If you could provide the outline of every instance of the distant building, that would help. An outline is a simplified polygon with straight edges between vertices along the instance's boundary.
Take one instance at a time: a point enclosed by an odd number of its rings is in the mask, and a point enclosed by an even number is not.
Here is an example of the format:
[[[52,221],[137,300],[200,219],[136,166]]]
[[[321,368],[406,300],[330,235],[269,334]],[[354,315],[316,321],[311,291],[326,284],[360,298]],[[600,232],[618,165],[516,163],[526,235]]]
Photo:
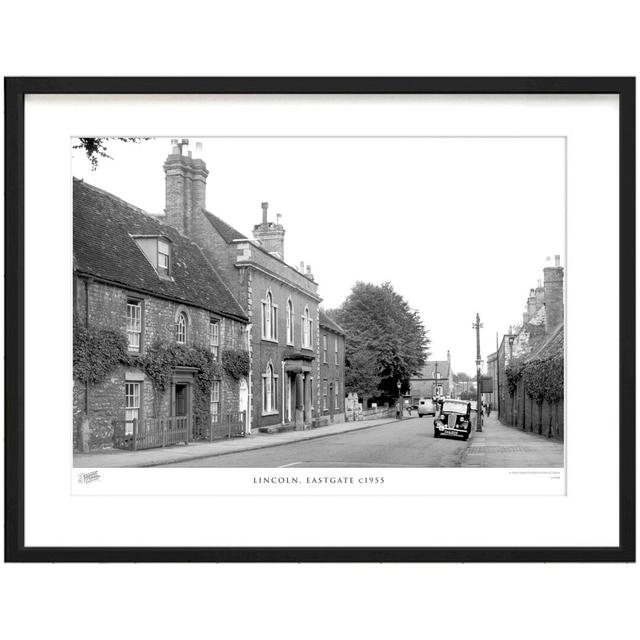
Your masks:
[[[453,393],[453,373],[451,367],[450,351],[447,351],[447,360],[442,361],[434,360],[427,361],[418,374],[410,379],[410,394],[412,399],[423,397],[431,398],[437,395],[442,395],[449,398]]]

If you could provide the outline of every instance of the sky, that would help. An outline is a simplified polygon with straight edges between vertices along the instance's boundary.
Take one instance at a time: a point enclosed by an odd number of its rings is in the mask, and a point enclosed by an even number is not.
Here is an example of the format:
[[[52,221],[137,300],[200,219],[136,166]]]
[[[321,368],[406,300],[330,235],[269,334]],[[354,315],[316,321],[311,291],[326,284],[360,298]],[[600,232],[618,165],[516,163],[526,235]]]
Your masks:
[[[261,202],[268,201],[270,221],[279,213],[285,230],[284,258],[291,265],[310,264],[326,309],[340,306],[354,285],[359,280],[380,284],[388,280],[419,314],[429,332],[431,359],[445,359],[449,349],[454,372],[475,373],[476,341],[472,325],[478,312],[481,320],[481,355],[484,361],[510,326],[521,321],[529,291],[542,278],[546,257],[559,254],[565,265],[565,155],[563,138],[342,137],[189,138],[194,153],[196,141],[203,144],[201,156],[210,171],[207,184],[207,208],[250,238],[253,225],[261,221]],[[112,159],[101,159],[95,172],[80,150],[72,150],[72,174],[153,214],[164,211],[164,161],[171,150],[170,138],[155,138],[135,144],[109,140],[107,146]]]

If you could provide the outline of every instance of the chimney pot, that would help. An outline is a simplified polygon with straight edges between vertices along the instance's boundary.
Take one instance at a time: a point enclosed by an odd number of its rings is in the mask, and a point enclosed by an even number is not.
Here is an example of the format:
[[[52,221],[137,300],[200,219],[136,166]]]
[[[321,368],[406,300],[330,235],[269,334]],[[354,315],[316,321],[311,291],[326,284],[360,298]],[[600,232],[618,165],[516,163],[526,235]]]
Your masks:
[[[304,273],[305,270],[305,266],[303,261],[301,261],[300,264],[300,272],[303,273]]]
[[[560,266],[560,255],[555,255],[555,266],[558,267]]]
[[[537,287],[540,288],[542,287],[542,280],[540,279],[538,279],[537,283]]]
[[[268,202],[263,202],[261,203],[262,211],[262,223],[266,226],[267,222]]]

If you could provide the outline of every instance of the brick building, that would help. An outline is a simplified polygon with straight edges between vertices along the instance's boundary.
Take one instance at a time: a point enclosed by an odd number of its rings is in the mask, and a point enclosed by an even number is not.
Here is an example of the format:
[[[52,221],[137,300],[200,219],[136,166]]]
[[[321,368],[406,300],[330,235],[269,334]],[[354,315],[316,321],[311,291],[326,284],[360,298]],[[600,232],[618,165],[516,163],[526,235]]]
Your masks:
[[[321,385],[320,405],[319,412],[320,416],[328,416],[329,422],[341,422],[345,420],[344,389],[344,379],[345,331],[320,308],[319,313],[320,343],[320,353],[319,362]]]
[[[172,140],[172,149],[164,164],[166,179],[166,204],[164,220],[197,243],[229,287],[249,318],[249,344],[252,372],[249,385],[250,429],[269,431],[286,428],[306,428],[316,425],[323,412],[323,377],[320,366],[320,326],[318,285],[309,266],[297,268],[285,262],[284,238],[285,230],[278,220],[269,220],[267,202],[262,203],[261,217],[253,229],[253,239],[248,238],[221,218],[206,209],[206,183],[208,171],[203,160],[194,157],[188,147],[188,140]],[[342,396],[335,406],[342,405]],[[342,369],[343,352],[340,356]],[[340,393],[344,390],[341,382]]]
[[[155,385],[141,364],[157,350],[165,348],[185,357],[210,352],[210,362],[220,363],[226,353],[246,353],[248,318],[230,290],[212,267],[199,247],[180,233],[137,208],[104,191],[74,179],[73,188],[74,235],[73,240],[73,281],[74,329],[92,331],[95,340],[105,331],[122,338],[128,356],[108,372],[105,378],[94,384],[74,379],[74,449],[84,451],[114,444],[114,430],[120,426],[124,435],[131,433],[134,424],[150,426],[159,419],[175,419],[164,424],[185,424],[191,434],[230,412],[246,411],[248,406],[248,381],[229,376],[222,365],[216,366],[217,371],[205,397],[198,383],[200,372],[197,366],[173,366],[165,390]],[[74,350],[74,361],[82,355]]]

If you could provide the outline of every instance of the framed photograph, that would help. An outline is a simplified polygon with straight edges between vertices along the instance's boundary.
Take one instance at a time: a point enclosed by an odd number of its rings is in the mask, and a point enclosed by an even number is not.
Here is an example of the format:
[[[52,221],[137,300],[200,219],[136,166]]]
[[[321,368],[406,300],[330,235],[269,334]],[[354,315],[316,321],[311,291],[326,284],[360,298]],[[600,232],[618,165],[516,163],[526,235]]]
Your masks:
[[[6,284],[6,490],[5,560],[15,562],[221,562],[635,562],[635,78],[285,78],[5,78]]]

